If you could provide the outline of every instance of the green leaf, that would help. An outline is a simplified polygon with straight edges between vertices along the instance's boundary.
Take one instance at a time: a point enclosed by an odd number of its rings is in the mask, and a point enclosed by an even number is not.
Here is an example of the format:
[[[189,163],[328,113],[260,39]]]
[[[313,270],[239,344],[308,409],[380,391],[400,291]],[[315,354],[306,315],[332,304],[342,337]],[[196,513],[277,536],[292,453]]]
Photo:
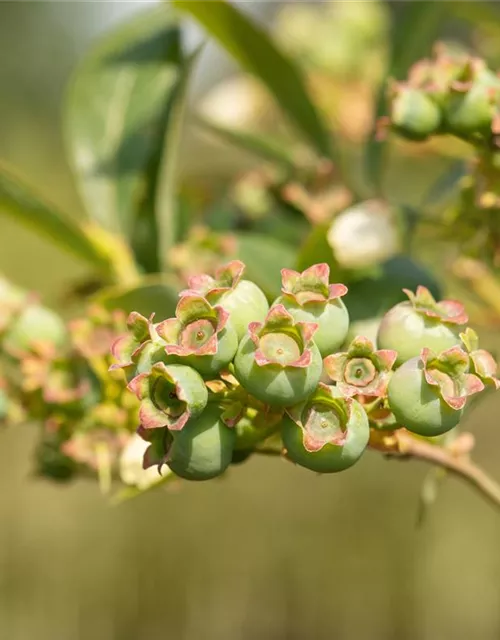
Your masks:
[[[50,241],[102,271],[109,274],[115,270],[113,257],[105,247],[99,230],[94,229],[90,224],[85,225],[81,224],[60,212],[55,206],[41,198],[33,189],[4,166],[0,166],[0,214],[10,215],[13,219],[30,228],[37,233],[44,236]]]
[[[93,298],[93,302],[100,305],[109,310],[120,309],[128,313],[136,311],[147,317],[154,313],[158,321],[171,317],[175,314],[175,310],[178,300],[178,294],[180,289],[174,281],[162,275],[156,274],[144,277],[139,285],[127,287],[119,286],[108,288],[102,291]]]
[[[228,128],[204,118],[198,117],[195,122],[200,128],[237,147],[254,155],[264,161],[273,163],[281,167],[288,172],[293,172],[296,168],[296,163],[291,153],[284,146],[270,138],[240,130]]]
[[[422,208],[427,209],[443,203],[443,201],[448,199],[454,194],[458,196],[460,188],[459,184],[461,180],[467,173],[467,163],[462,160],[456,160],[441,174],[437,178],[425,195],[422,201]]]
[[[243,68],[260,79],[292,122],[320,155],[330,157],[332,153],[328,129],[311,99],[308,93],[304,79],[298,67],[277,47],[266,33],[229,3],[220,1],[204,1],[172,0],[173,5],[195,18],[226,50]]]
[[[440,2],[420,1],[422,2],[408,2],[401,6],[403,13],[401,20],[396,20],[393,15],[393,31],[391,41],[391,52],[387,72],[387,77],[401,79],[405,77],[410,66],[420,57],[429,53],[429,48],[435,39],[442,20],[446,14],[447,8],[446,3]],[[375,193],[380,194],[382,187],[382,181],[387,151],[387,139],[377,139],[376,132],[377,121],[384,114],[386,106],[385,102],[386,82],[382,83],[375,104],[374,127],[368,139],[365,149],[365,163],[367,179]]]
[[[138,16],[131,22],[107,35],[86,56],[77,70],[68,92],[65,122],[67,145],[82,196],[90,216],[106,229],[121,233],[128,238],[139,237],[137,251],[149,271],[159,264],[156,246],[155,201],[161,178],[161,162],[166,134],[173,135],[172,145],[167,139],[167,155],[171,161],[179,137],[173,132],[177,127],[177,104],[190,62],[186,61],[182,51],[181,36],[177,18],[167,6],[161,6]]]
[[[329,224],[322,224],[313,227],[301,248],[297,257],[297,262],[296,267],[300,272],[315,264],[324,262],[330,266],[331,272],[331,277],[335,277],[332,275],[341,272],[335,258],[332,249],[328,243],[327,238],[327,233],[329,228]]]
[[[500,9],[497,2],[482,2],[477,0],[473,2],[460,2],[450,4],[449,9],[453,15],[469,23],[474,23],[486,27],[490,33],[500,29]]]
[[[237,245],[236,257],[243,261],[246,265],[245,277],[255,282],[265,293],[271,299],[278,297],[281,291],[281,268],[295,268],[295,253],[292,247],[271,237],[252,233],[236,233]]]

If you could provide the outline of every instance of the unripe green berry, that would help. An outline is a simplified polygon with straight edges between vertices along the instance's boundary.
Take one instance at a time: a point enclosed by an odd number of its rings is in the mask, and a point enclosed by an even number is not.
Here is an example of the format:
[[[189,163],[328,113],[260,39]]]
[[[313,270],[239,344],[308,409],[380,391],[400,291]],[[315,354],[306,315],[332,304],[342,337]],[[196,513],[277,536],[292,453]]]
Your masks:
[[[249,323],[255,321],[260,322],[264,320],[269,309],[269,305],[266,297],[260,288],[252,282],[247,280],[241,280],[235,288],[223,294],[216,303],[230,313],[230,324],[235,330],[240,341],[246,333]]]
[[[399,424],[410,431],[425,436],[437,436],[450,430],[458,424],[463,414],[463,409],[456,410],[450,407],[440,396],[439,389],[427,383],[424,373],[424,364],[419,356],[409,360],[393,373],[388,388],[388,397],[390,408]]]
[[[234,430],[228,427],[222,422],[220,409],[210,405],[198,418],[190,420],[183,430],[173,433],[173,442],[168,457],[167,464],[174,473],[185,479],[199,481],[211,479],[221,475],[227,468],[231,462],[235,439]]]
[[[320,385],[320,395],[305,403],[294,418],[285,415],[282,425],[282,437],[287,457],[297,464],[319,473],[330,473],[344,470],[355,464],[366,448],[369,438],[369,427],[368,418],[363,408],[357,401],[334,396],[338,393],[334,388]]]
[[[391,349],[399,353],[395,364],[399,365],[409,359],[420,355],[423,348],[427,347],[436,352],[440,352],[460,344],[460,332],[468,319],[462,304],[455,301],[444,301],[436,303],[428,290],[423,287],[418,287],[416,295],[406,290],[405,291],[411,300],[396,305],[385,314],[381,322],[377,336],[377,346],[381,349]]]
[[[439,107],[421,90],[408,86],[397,86],[391,105],[391,122],[394,129],[404,136],[412,140],[416,141],[425,139],[438,131],[441,123],[441,113]]]
[[[257,348],[250,336],[246,336],[241,342],[234,360],[235,374],[238,380],[246,390],[258,399],[267,404],[278,406],[288,406],[304,399],[312,393],[320,379],[322,368],[322,359],[318,349],[314,343],[310,344],[311,358],[310,366],[304,367],[294,367],[286,366],[286,360],[282,365],[273,363],[258,365],[255,359]],[[296,359],[299,355],[299,348],[292,337],[285,334],[273,334],[274,345],[269,339],[265,347],[277,354],[280,350],[291,361]]]

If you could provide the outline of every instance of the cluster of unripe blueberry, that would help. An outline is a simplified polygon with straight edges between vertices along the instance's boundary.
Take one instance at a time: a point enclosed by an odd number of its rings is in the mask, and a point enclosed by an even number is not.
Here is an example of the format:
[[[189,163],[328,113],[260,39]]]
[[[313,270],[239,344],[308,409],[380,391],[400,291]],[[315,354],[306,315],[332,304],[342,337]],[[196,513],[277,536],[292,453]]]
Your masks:
[[[403,82],[393,82],[389,87],[388,94],[390,106],[390,117],[384,121],[402,135],[413,140],[423,140],[434,134],[451,134],[467,141],[495,141],[500,132],[500,77],[488,68],[483,60],[463,54],[452,55],[444,51],[442,47],[437,47],[434,58],[420,61],[411,68],[407,80]]]
[[[390,309],[381,322],[376,347],[365,337],[357,337],[344,347],[349,327],[349,314],[342,299],[348,291],[343,284],[329,284],[329,267],[325,264],[315,264],[301,273],[282,269],[282,294],[270,306],[263,292],[253,283],[243,278],[245,264],[235,260],[220,268],[213,277],[204,275],[191,278],[187,289],[180,294],[175,317],[157,323],[133,312],[128,320],[129,332],[114,343],[112,351],[116,362],[111,368],[124,370],[129,387],[140,401],[138,434],[150,444],[144,456],[144,467],[167,465],[177,475],[190,480],[206,480],[222,474],[231,463],[242,461],[270,438],[279,442],[289,460],[319,473],[343,471],[357,461],[369,444],[371,430],[393,430],[401,428],[427,437],[438,436],[459,423],[468,398],[488,386],[498,387],[495,361],[489,353],[478,348],[476,334],[465,326],[468,318],[461,303],[453,301],[436,302],[428,290],[420,286],[415,294],[406,290],[409,300]]]

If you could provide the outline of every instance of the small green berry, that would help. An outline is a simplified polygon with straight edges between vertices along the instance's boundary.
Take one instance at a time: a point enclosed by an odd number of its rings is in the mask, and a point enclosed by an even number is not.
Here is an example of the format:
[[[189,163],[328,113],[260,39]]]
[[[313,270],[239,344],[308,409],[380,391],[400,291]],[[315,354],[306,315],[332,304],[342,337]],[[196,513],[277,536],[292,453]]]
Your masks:
[[[174,433],[173,441],[168,455],[167,466],[176,474],[184,479],[199,481],[211,479],[221,475],[231,463],[235,439],[235,431],[224,424],[221,419],[221,411],[216,407],[210,406],[197,418],[191,419],[183,430]]]

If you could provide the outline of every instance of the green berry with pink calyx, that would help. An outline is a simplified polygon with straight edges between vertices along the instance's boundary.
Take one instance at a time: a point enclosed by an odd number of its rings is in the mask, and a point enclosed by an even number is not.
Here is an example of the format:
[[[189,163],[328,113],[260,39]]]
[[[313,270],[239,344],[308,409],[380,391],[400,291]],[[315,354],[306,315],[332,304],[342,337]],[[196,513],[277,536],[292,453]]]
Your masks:
[[[282,425],[282,437],[287,457],[292,461],[302,466],[319,473],[330,473],[344,470],[356,463],[367,447],[370,432],[368,418],[361,404],[352,398],[343,398],[337,388],[320,383],[313,395],[305,402],[287,409]]]
[[[240,344],[234,360],[235,376],[243,387],[252,395],[263,403],[280,407],[289,406],[303,400],[313,392],[319,382],[322,371],[322,362],[320,352],[312,339],[318,324],[303,322],[296,322],[293,316],[280,304],[272,307],[263,323],[258,322],[250,323],[248,335],[244,337]]]
[[[153,322],[154,314],[148,319],[136,312],[132,312],[127,320],[128,333],[121,336],[114,341],[111,348],[111,352],[116,362],[110,366],[110,371],[123,370],[128,383],[140,373],[149,373],[154,364],[160,362],[172,364],[176,362],[176,358],[168,355],[165,351],[166,344],[157,333]]]
[[[129,383],[128,388],[135,393],[140,402],[139,417],[141,426],[145,429],[157,429],[166,427],[173,432],[184,428],[189,419],[198,417],[206,407],[208,399],[208,390],[203,380],[197,371],[188,366],[175,364],[169,365],[159,362],[152,366],[150,373],[140,373]]]
[[[166,462],[173,442],[173,436],[167,427],[155,429],[147,429],[140,425],[136,432],[141,438],[149,444],[143,455],[143,469],[147,469],[154,466],[158,467],[159,475],[163,466]]]
[[[283,305],[296,321],[317,323],[318,328],[314,336],[314,341],[323,357],[333,352],[344,343],[349,327],[349,314],[341,298],[347,293],[347,287],[342,284],[329,284],[329,267],[325,262],[311,266],[301,273],[288,269],[282,269],[282,294],[274,303]]]
[[[269,309],[269,305],[266,296],[256,284],[248,280],[242,279],[246,267],[242,261],[234,260],[216,270],[214,278],[206,274],[192,276],[188,281],[188,289],[182,292],[180,296],[190,294],[201,295],[213,305],[218,305],[230,313],[230,321],[237,334],[239,341],[246,334],[248,325],[251,321],[263,321]]]
[[[455,135],[460,136],[483,135],[488,137],[491,133],[492,125],[497,112],[500,95],[500,80],[498,76],[486,68],[484,61],[476,58],[470,58],[464,66],[462,72],[450,83],[450,90],[444,107],[444,120],[446,129]]]
[[[495,389],[500,389],[500,381],[497,377],[497,364],[491,353],[483,349],[479,349],[479,342],[477,334],[471,328],[467,328],[465,332],[460,335],[463,344],[470,358],[470,371],[476,375],[483,382],[486,387],[492,387]]]
[[[469,355],[459,347],[455,346],[437,355],[427,348],[423,349],[420,356],[409,360],[393,373],[388,388],[388,400],[390,408],[400,425],[413,432],[425,436],[436,436],[450,430],[459,423],[468,397],[483,390],[485,384],[474,374],[469,373]]]
[[[358,336],[351,343],[347,351],[327,356],[324,361],[325,370],[330,379],[335,382],[338,389],[344,396],[355,396],[359,395],[371,397],[384,397],[387,391],[387,387],[397,356],[397,352],[393,350],[375,350],[371,341],[364,337]]]
[[[181,431],[173,432],[173,440],[166,459],[166,464],[177,475],[188,480],[200,481],[212,479],[222,474],[231,463],[235,440],[235,432],[221,420],[221,410],[213,405],[209,405],[199,417],[191,419]]]
[[[389,97],[390,101],[390,121],[393,129],[406,138],[417,141],[425,139],[439,131],[442,117],[440,108],[429,96],[425,91],[404,83],[395,83],[390,89]]]
[[[426,347],[436,352],[440,352],[460,344],[460,335],[461,327],[467,323],[468,317],[462,304],[458,301],[448,300],[436,302],[432,295],[426,287],[419,286],[415,294],[406,289],[402,289],[409,298],[409,301],[399,303],[387,312],[381,321],[377,337],[378,348],[398,351],[396,365],[400,365],[404,362],[420,355],[422,349]]]
[[[176,317],[160,322],[155,328],[157,333],[165,342],[165,352],[169,355],[175,356],[180,363],[193,367],[203,375],[208,377],[212,376],[228,366],[235,354],[238,344],[238,338],[235,330],[229,322],[229,313],[220,306],[213,306],[204,298],[198,295],[186,294],[180,299],[176,309]]]

